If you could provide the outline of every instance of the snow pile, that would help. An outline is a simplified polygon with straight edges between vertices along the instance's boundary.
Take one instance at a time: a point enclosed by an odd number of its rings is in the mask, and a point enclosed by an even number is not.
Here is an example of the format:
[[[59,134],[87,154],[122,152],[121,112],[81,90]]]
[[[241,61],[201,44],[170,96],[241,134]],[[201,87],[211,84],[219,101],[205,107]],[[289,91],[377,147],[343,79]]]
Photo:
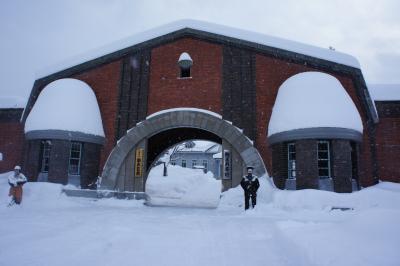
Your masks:
[[[400,101],[400,84],[369,84],[368,87],[370,94],[371,98],[375,101]]]
[[[243,190],[239,187],[223,193],[219,207],[207,209],[146,207],[142,201],[131,200],[74,198],[61,194],[62,185],[47,183],[25,183],[24,196],[21,206],[6,207],[9,200],[7,178],[10,173],[0,174],[0,265],[56,265],[61,266],[106,265],[113,266],[130,264],[155,266],[160,265],[192,266],[209,265],[247,265],[262,266],[267,265],[284,266],[293,265],[304,266],[308,265],[329,266],[337,265],[350,266],[358,265],[369,266],[383,265],[388,266],[398,266],[400,259],[398,249],[400,242],[400,184],[385,182],[352,194],[337,194],[332,192],[312,190],[291,191],[265,190],[267,179],[261,177],[258,201],[255,209],[243,211]],[[329,207],[344,204],[354,209],[349,211],[333,210]],[[135,252],[135,258],[127,258],[126,253]],[[273,197],[273,202],[268,201],[268,195]]]
[[[146,117],[146,119],[149,119],[156,116],[171,112],[182,111],[187,111],[200,112],[211,115],[218,118],[222,119],[222,116],[219,114],[208,110],[196,108],[186,107],[182,107],[180,108],[175,108],[167,109],[160,111],[154,113]]]
[[[363,125],[358,111],[349,95],[338,80],[334,76],[319,72],[304,72],[291,77],[284,82],[279,89],[278,94],[273,109],[268,129],[268,136],[278,133],[298,129],[320,127],[331,127],[352,129],[363,133]]]
[[[0,109],[11,109],[24,108],[26,104],[26,100],[20,97],[9,97],[3,96],[1,97],[0,98]]]
[[[217,207],[219,202],[221,191],[221,181],[215,179],[210,171],[205,175],[202,169],[196,169],[184,168],[172,165],[168,166],[168,176],[163,177],[163,165],[161,164],[151,169],[147,182],[146,183],[146,193],[149,197],[148,203],[151,205],[178,206],[208,207],[213,208]]]
[[[183,61],[192,61],[192,59],[188,53],[187,52],[183,52],[180,56],[178,60],[178,62]]]
[[[99,108],[95,94],[89,86],[84,82],[79,80],[66,78],[54,81],[47,85],[40,94],[25,123],[25,133],[30,131],[41,130],[62,130],[74,132],[79,132],[104,137],[104,132]]]
[[[263,34],[216,24],[197,20],[185,19],[187,20],[180,20],[152,29],[139,33],[129,37],[80,55],[60,64],[44,69],[37,74],[38,78],[42,77],[88,61],[149,40],[183,29],[188,28],[216,34],[250,42],[254,44],[260,44],[311,56],[358,68],[360,68],[360,64],[356,58],[350,55],[346,54],[326,48],[322,48]]]

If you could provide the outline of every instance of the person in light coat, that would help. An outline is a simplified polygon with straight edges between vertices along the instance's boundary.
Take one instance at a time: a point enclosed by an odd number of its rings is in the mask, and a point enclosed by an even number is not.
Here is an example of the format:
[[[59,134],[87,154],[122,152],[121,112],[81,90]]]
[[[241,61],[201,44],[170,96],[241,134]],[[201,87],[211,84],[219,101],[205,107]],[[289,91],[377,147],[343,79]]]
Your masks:
[[[23,192],[22,186],[27,182],[27,178],[21,173],[21,167],[17,165],[17,166],[14,167],[14,172],[8,176],[8,182],[10,186],[9,195],[11,197],[12,197],[10,204],[9,203],[10,206],[14,204],[20,204],[22,200],[22,196]]]
[[[250,204],[249,203],[251,197],[252,207],[253,209],[256,205],[257,191],[260,185],[258,179],[257,175],[253,175],[253,170],[254,168],[248,165],[247,170],[247,175],[243,176],[243,177],[240,184],[244,191],[245,201],[245,210],[249,209]]]

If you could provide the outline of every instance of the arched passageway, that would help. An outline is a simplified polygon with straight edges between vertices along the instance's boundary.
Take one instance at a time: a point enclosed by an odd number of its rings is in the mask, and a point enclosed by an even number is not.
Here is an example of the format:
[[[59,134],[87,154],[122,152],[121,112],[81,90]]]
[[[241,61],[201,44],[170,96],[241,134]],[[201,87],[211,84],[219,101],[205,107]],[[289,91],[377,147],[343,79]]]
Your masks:
[[[139,192],[144,191],[146,178],[148,172],[148,168],[157,156],[168,147],[174,144],[181,142],[186,139],[204,139],[216,142],[222,144],[224,156],[224,185],[225,188],[233,187],[239,184],[245,166],[250,165],[254,166],[254,173],[260,176],[266,174],[266,169],[263,161],[257,150],[251,141],[243,134],[241,130],[234,126],[229,122],[224,120],[217,114],[208,111],[190,108],[186,109],[180,109],[165,110],[152,115],[128,131],[126,135],[119,140],[110,155],[104,167],[102,175],[101,189],[124,191],[134,191]]]

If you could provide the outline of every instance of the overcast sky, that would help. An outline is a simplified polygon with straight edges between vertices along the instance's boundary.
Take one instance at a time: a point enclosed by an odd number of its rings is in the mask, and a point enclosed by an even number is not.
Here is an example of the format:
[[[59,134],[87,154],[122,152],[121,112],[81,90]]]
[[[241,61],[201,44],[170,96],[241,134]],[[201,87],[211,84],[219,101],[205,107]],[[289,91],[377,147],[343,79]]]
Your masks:
[[[400,0],[339,0],[335,1],[321,0],[259,0],[255,1],[247,0],[240,1],[236,0],[221,1],[215,0],[179,0],[157,1],[145,0],[141,1],[125,0],[114,1],[110,0],[37,0],[33,1],[13,0],[1,0],[0,5],[0,97],[11,96],[28,97],[35,78],[35,73],[75,56],[140,32],[175,20],[188,18],[202,20],[258,32],[322,47],[332,46],[339,51],[351,54],[359,60],[367,83],[400,83]]]

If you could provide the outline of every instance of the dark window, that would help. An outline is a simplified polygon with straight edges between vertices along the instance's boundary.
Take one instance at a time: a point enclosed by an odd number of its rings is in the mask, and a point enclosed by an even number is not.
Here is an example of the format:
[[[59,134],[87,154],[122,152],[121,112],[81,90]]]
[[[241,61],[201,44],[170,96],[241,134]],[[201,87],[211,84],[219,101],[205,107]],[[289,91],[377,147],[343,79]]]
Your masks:
[[[181,67],[180,70],[180,77],[183,78],[191,77],[191,74],[190,71],[191,73],[190,69],[191,71],[190,67],[186,68]]]
[[[205,170],[208,171],[208,160],[203,160],[202,164],[203,164]]]
[[[331,172],[330,153],[330,146],[328,141],[318,141],[318,172],[319,178],[327,178],[331,177]]]
[[[288,165],[288,177],[289,179],[293,179],[296,178],[296,148],[294,143],[289,143],[287,147]]]
[[[79,175],[80,173],[80,168],[81,154],[82,144],[77,142],[72,142],[71,145],[70,153],[69,166],[69,171],[68,171],[70,175]]]
[[[171,165],[176,165],[176,161],[175,160],[171,160]]]
[[[352,178],[358,180],[358,159],[357,144],[355,142],[351,142],[351,152],[352,170]]]
[[[195,167],[197,164],[197,160],[192,160],[192,168],[196,168]]]
[[[51,146],[51,141],[49,140],[45,140],[41,142],[41,165],[40,172],[44,173],[48,173],[49,169],[49,165]]]
[[[186,168],[186,160],[182,160],[181,162],[181,166],[184,168]]]

